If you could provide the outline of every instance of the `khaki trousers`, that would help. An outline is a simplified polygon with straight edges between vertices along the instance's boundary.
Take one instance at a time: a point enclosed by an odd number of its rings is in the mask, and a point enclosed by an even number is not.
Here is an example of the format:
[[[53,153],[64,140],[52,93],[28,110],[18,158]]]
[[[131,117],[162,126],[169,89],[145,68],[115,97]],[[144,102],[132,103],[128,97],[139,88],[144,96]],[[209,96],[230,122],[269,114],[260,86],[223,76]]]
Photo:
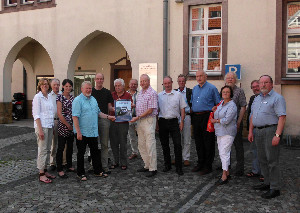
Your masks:
[[[35,132],[37,137],[38,151],[37,163],[37,167],[39,170],[43,170],[45,169],[47,164],[49,161],[50,154],[50,150],[53,134],[53,128],[42,128],[44,135],[44,140],[40,140],[39,137],[39,133],[38,128],[35,128]]]
[[[144,162],[144,168],[149,169],[149,171],[156,171],[157,169],[157,157],[156,144],[155,133],[156,121],[156,117],[148,117],[137,121],[138,144],[138,148],[141,156]]]

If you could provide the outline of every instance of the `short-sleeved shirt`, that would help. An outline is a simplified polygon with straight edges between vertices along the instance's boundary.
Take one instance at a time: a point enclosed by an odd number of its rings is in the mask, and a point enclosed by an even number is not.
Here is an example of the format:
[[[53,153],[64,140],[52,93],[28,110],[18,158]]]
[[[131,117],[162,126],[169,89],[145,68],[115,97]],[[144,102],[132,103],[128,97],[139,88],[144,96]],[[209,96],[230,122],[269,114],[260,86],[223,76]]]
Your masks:
[[[132,103],[132,96],[129,94],[131,93],[125,92],[120,96],[119,97],[115,91],[113,92],[112,93],[113,100],[119,100],[117,99],[126,100],[131,100]],[[110,112],[110,115],[115,116],[115,112]],[[114,108],[114,101],[112,105]],[[124,123],[126,123],[125,121]]]
[[[109,103],[113,104],[113,102],[114,102],[110,91],[107,89],[103,87],[101,90],[98,90],[94,88],[92,88],[92,96],[97,100],[98,106],[103,113],[108,114],[108,105]]]
[[[62,114],[65,119],[71,126],[73,125],[72,114],[72,104],[74,100],[74,98],[71,94],[69,99],[68,99],[63,95],[58,93],[57,97],[56,101],[57,101],[61,102],[62,106]],[[66,125],[61,122],[61,120],[59,120],[58,125],[58,135],[60,136],[67,137],[73,134],[73,131],[70,131]]]
[[[257,96],[254,100],[251,109],[251,114],[253,115],[252,120],[253,126],[256,127],[260,127],[268,125],[278,124],[279,117],[285,115],[286,115],[286,103],[284,97],[277,93],[273,90],[272,90],[268,93],[264,97],[262,93]]]
[[[192,108],[193,112],[198,112],[211,111],[214,106],[218,104],[221,100],[219,93],[216,87],[212,84],[208,82],[205,82],[203,86],[197,85],[193,88],[191,101],[192,103]]]
[[[180,94],[180,92],[173,90],[169,93],[167,93],[164,91],[160,92],[158,95],[158,103],[159,113],[159,117],[167,119],[178,118],[180,118],[181,114],[181,109],[183,109],[188,106],[187,105],[184,99],[183,95]]]
[[[235,136],[237,132],[237,123],[236,125],[237,119],[237,109],[236,105],[233,100],[232,100],[225,104],[223,104],[223,102],[219,105],[214,113],[214,118],[220,120],[220,123],[216,123],[214,124],[215,130],[215,135],[218,136],[222,136],[229,135],[235,137]]]
[[[237,114],[239,117],[239,114],[241,107],[245,107],[247,106],[246,97],[244,92],[242,88],[240,88],[235,85],[233,89],[233,97],[232,99],[235,103],[237,107]]]
[[[142,90],[138,93],[136,105],[136,112],[137,116],[139,116],[149,109],[153,109],[152,113],[145,117],[153,117],[157,115],[158,101],[158,96],[155,90],[150,86],[149,87],[149,88],[145,90]]]
[[[81,94],[75,98],[72,104],[72,116],[78,117],[80,130],[83,136],[88,137],[98,137],[98,115],[100,112],[97,101],[96,100],[93,96],[88,97],[84,96],[81,92]],[[77,133],[74,125],[73,126],[74,133]]]

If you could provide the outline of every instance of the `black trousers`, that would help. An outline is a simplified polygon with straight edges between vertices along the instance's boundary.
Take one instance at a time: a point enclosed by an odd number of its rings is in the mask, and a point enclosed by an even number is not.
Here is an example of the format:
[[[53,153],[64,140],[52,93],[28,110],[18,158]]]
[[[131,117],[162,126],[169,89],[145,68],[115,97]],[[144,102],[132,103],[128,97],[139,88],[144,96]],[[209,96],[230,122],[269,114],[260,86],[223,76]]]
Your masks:
[[[167,167],[171,167],[171,160],[169,142],[169,134],[171,135],[173,142],[174,145],[175,163],[176,168],[182,168],[182,155],[181,136],[179,126],[177,118],[171,119],[167,119],[159,118],[158,122],[159,128],[159,136],[161,143],[163,151],[165,166]]]
[[[56,155],[57,171],[58,172],[64,171],[63,170],[62,163],[64,148],[65,148],[65,144],[67,144],[66,155],[67,164],[67,168],[72,168],[72,162],[73,146],[74,138],[73,134],[68,137],[58,136],[58,146]]]
[[[192,118],[192,123],[194,132],[195,142],[198,158],[197,166],[203,169],[212,169],[212,164],[214,160],[215,152],[215,134],[214,132],[210,133],[211,132],[206,131],[207,127],[207,123],[209,118],[210,112],[199,115],[193,113]]]
[[[243,123],[241,123],[241,124],[233,143],[236,151],[236,162],[237,160],[236,168],[236,172],[244,172],[244,153],[243,140],[242,135],[243,127]]]
[[[80,176],[85,174],[84,163],[84,155],[86,151],[86,145],[88,145],[90,149],[92,161],[94,172],[94,174],[98,174],[103,171],[102,170],[101,157],[101,153],[99,149],[98,148],[98,144],[97,137],[88,137],[82,136],[82,140],[78,140],[77,138],[77,134],[75,134],[76,141],[76,145],[78,150],[77,157],[77,175],[79,175]]]

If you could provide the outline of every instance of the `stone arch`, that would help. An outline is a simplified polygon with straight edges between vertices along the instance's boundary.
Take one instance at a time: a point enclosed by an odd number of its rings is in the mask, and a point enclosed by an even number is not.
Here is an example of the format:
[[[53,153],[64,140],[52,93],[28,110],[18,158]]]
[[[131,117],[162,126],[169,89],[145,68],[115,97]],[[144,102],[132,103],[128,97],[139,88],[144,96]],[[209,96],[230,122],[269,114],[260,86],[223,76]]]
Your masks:
[[[77,60],[78,60],[80,54],[84,48],[91,40],[104,33],[105,34],[107,34],[111,36],[119,42],[123,47],[126,51],[128,56],[130,55],[127,50],[122,43],[122,42],[110,33],[98,30],[95,30],[82,39],[74,49],[74,51],[73,51],[69,61],[67,73],[67,77],[70,79],[73,79],[74,77],[74,72]]]
[[[48,52],[41,43],[32,37],[26,36],[14,44],[8,53],[5,59],[2,72],[2,77],[1,81],[2,85],[0,97],[1,104],[0,113],[0,123],[11,123],[11,110],[12,112],[11,103],[12,99],[11,88],[12,72],[13,66],[16,60],[20,58],[20,60],[27,71],[33,73],[31,81],[34,84],[28,84],[28,80],[26,83],[32,87],[33,86],[35,87],[35,74],[36,64],[41,62],[39,60],[35,60],[35,55],[40,55],[39,53],[43,52],[43,57],[47,59],[49,65],[50,62],[49,70],[54,73],[52,60]],[[35,88],[30,91],[35,94]],[[26,50],[27,47],[30,51]],[[38,50],[40,52],[35,52]]]
[[[33,41],[37,42],[43,49],[47,54],[50,59],[53,70],[53,65],[52,60],[48,52],[40,42],[35,39],[31,37],[27,36],[17,42],[11,49],[6,57],[3,69],[3,92],[2,96],[3,98],[2,102],[10,102],[11,100],[11,93],[10,95],[11,88],[11,84],[9,79],[12,77],[11,72],[14,62],[18,59],[23,63],[24,67],[30,71],[34,72],[34,68],[33,61],[32,61],[25,57],[18,54],[21,52],[22,48],[26,46],[29,43]]]

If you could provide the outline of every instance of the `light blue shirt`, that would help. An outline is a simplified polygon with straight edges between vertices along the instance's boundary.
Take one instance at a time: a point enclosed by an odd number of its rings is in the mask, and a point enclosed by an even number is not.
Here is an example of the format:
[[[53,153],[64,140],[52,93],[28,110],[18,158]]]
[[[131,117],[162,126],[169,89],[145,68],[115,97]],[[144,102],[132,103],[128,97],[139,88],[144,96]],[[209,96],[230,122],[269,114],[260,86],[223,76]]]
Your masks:
[[[223,105],[223,102],[218,106],[216,111],[214,113],[214,118],[220,120],[220,123],[215,123],[214,125],[215,131],[215,135],[218,136],[222,136],[229,135],[235,137],[235,136],[237,132],[237,124],[236,126],[237,118],[237,107],[233,100],[232,100],[227,103]]]
[[[214,106],[218,104],[221,100],[219,93],[216,87],[212,84],[208,82],[205,82],[203,86],[201,88],[199,84],[195,86],[192,91],[192,95],[191,99],[192,107],[193,112],[200,112],[207,111],[211,111]]]
[[[181,114],[181,109],[184,109],[187,105],[182,95],[177,91],[173,90],[169,93],[166,93],[165,90],[158,94],[158,100],[159,116],[157,117],[166,118],[164,119],[180,118]]]
[[[277,93],[273,90],[272,90],[266,95],[264,97],[262,93],[260,94],[255,98],[251,107],[252,122],[254,127],[260,127],[268,125],[278,124],[279,117],[283,115],[286,115],[286,103],[284,97]]]
[[[81,94],[75,98],[72,104],[72,116],[74,116],[78,117],[79,121],[79,127],[81,132],[83,136],[88,137],[98,137],[98,115],[100,112],[97,101],[96,100],[93,96],[88,97],[84,96],[81,92]],[[75,126],[73,127],[74,133],[76,133],[76,131]]]

